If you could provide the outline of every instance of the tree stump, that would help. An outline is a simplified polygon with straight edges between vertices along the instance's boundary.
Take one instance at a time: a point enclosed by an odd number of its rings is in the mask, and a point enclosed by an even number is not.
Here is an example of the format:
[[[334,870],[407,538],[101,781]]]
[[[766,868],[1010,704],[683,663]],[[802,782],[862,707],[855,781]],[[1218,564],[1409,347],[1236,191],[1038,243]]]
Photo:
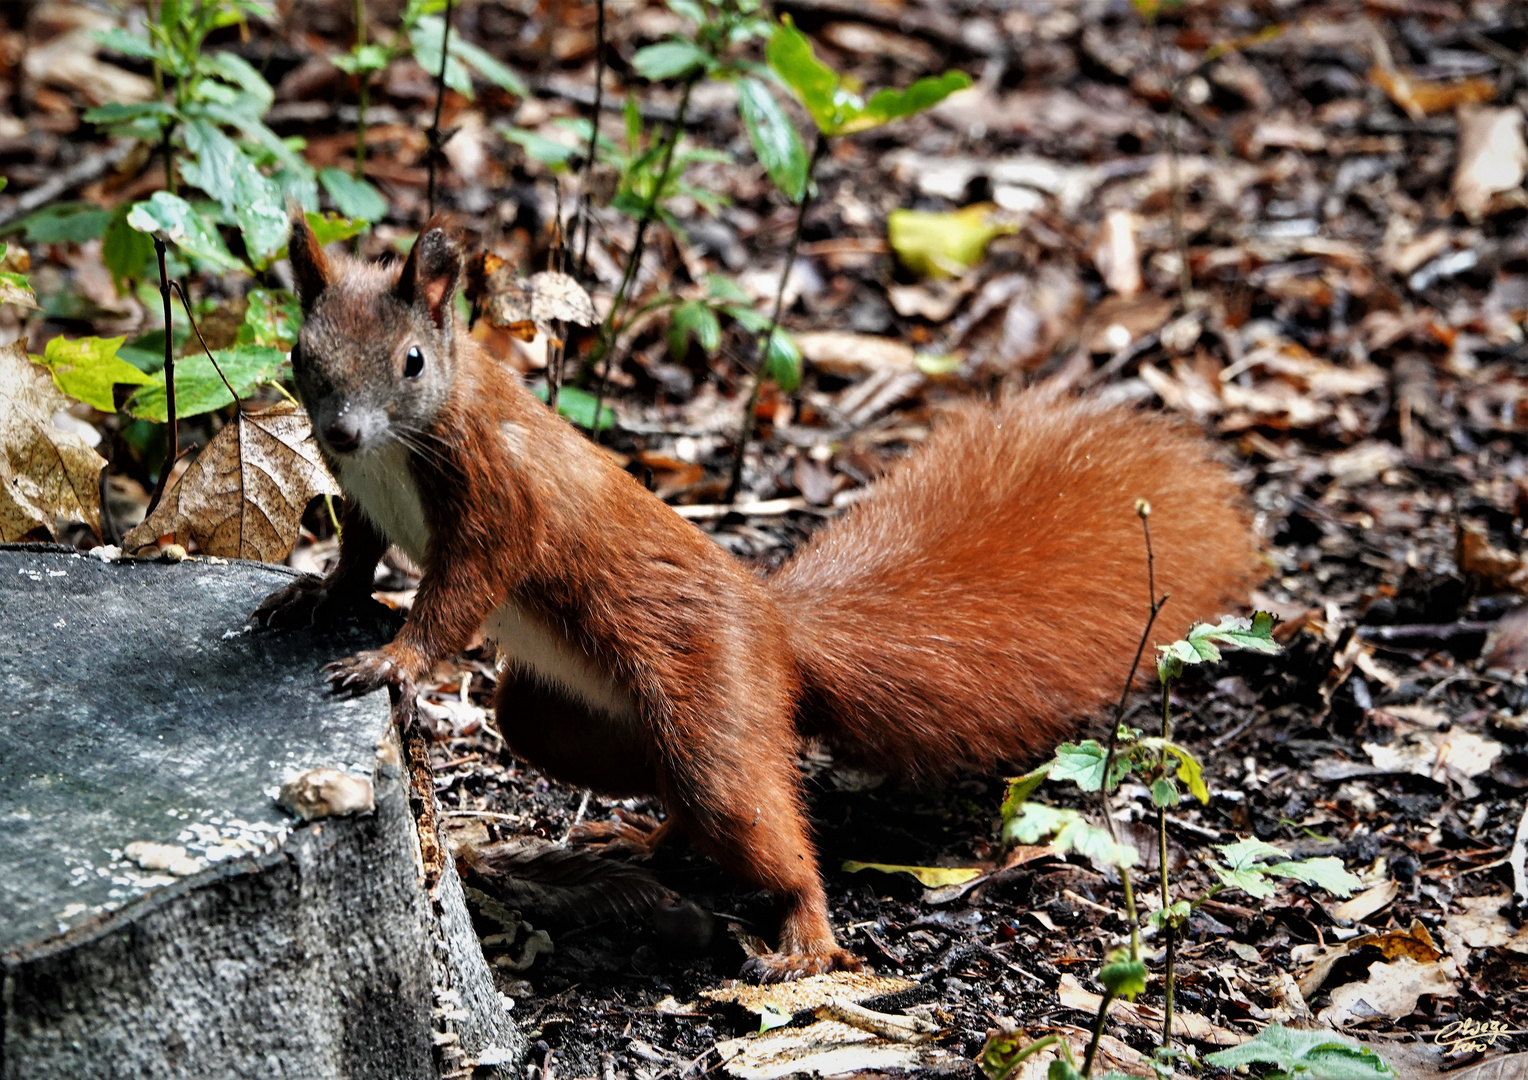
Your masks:
[[[472,1065],[517,1064],[524,1045],[492,983],[449,859],[426,875],[406,767],[384,694],[347,702],[330,697],[318,669],[322,663],[380,643],[381,629],[348,625],[325,631],[249,632],[243,622],[260,600],[292,576],[280,567],[216,560],[108,562],[60,549],[0,547],[0,1079],[133,1077],[434,1078],[496,1074]],[[283,781],[319,767],[370,783],[376,809],[301,823],[276,804]],[[438,851],[431,823],[423,849]]]

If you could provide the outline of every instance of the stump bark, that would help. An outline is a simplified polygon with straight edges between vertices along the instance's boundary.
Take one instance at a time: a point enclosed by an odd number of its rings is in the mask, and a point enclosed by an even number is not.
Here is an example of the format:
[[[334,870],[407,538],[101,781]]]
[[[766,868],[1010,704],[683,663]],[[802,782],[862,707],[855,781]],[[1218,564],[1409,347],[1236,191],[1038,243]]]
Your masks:
[[[387,627],[350,625],[322,631],[249,633],[243,622],[260,600],[291,577],[283,568],[213,560],[109,563],[61,549],[0,548],[0,1079],[129,1077],[435,1078],[485,1064],[517,1062],[524,1046],[489,975],[449,859],[426,875],[404,761],[384,694],[347,702],[329,697],[318,669],[323,662],[381,643]],[[314,768],[336,768],[373,785],[375,810],[301,823],[276,804],[284,780]]]

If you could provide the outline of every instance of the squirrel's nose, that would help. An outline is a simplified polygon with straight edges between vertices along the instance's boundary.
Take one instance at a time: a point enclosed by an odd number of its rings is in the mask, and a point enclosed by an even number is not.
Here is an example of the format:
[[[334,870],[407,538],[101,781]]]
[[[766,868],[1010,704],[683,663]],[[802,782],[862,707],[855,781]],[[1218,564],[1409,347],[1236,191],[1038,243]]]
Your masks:
[[[339,417],[330,423],[324,430],[324,438],[337,453],[351,453],[360,447],[360,433],[359,426],[353,418]]]

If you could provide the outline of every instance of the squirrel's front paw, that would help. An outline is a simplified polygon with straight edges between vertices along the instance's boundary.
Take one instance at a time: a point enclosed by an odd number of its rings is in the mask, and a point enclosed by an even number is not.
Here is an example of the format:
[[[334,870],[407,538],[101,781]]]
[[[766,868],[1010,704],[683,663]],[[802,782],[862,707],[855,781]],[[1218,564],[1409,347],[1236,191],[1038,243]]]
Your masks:
[[[252,625],[274,629],[315,625],[328,620],[355,603],[360,597],[347,590],[338,587],[330,580],[312,575],[305,575],[294,580],[265,599],[247,621]]]
[[[323,669],[327,674],[331,689],[335,694],[345,697],[358,697],[385,686],[395,686],[403,690],[412,688],[413,676],[400,662],[385,650],[368,650],[326,665]]]

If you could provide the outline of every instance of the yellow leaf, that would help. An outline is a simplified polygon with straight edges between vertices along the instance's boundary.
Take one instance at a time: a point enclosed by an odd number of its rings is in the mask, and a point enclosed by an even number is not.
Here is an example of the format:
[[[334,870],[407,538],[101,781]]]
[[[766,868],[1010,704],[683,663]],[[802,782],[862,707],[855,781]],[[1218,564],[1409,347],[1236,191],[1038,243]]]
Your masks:
[[[966,883],[988,872],[987,868],[973,867],[935,867],[846,861],[841,867],[847,872],[856,872],[867,869],[875,870],[885,873],[905,873],[911,875],[927,888],[938,888]]]
[[[904,266],[919,277],[949,277],[961,274],[981,261],[991,240],[999,235],[1016,231],[1017,226],[993,221],[995,207],[989,203],[971,205],[950,213],[907,210],[897,210],[888,215],[888,242]]]

